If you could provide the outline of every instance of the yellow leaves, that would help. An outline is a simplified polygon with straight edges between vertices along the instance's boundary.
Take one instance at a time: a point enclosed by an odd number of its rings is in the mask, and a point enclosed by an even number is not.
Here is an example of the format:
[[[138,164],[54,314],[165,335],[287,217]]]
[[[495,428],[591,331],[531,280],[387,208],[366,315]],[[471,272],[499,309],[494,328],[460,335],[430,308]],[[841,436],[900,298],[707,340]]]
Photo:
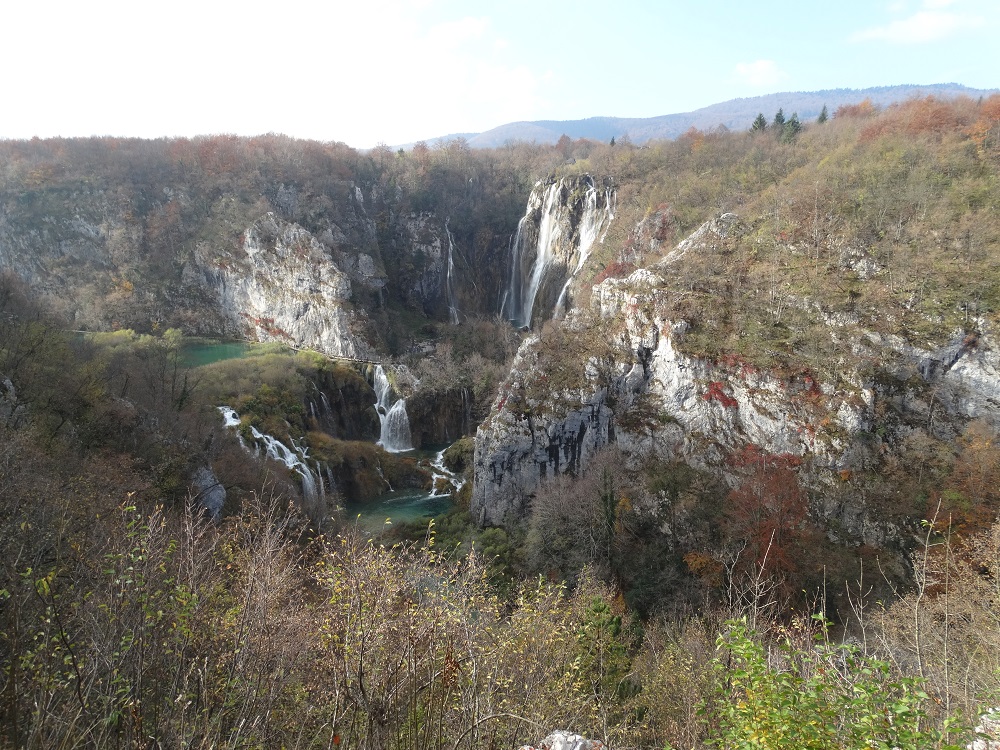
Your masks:
[[[134,291],[134,284],[126,278],[112,275],[112,287],[113,289],[112,296],[118,298],[124,298],[131,297]]]

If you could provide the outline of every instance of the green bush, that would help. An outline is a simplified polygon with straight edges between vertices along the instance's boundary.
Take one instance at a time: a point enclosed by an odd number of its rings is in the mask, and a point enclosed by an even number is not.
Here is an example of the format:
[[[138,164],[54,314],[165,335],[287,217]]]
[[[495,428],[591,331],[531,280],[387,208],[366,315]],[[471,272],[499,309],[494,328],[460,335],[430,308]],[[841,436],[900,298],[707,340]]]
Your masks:
[[[948,742],[956,727],[946,722],[943,729],[927,725],[924,707],[929,699],[919,678],[893,676],[889,663],[862,654],[857,648],[847,644],[831,644],[825,639],[827,622],[820,620],[821,630],[814,645],[799,646],[790,637],[769,650],[743,620],[727,622],[727,630],[716,639],[719,653],[715,661],[716,681],[713,698],[705,713],[713,730],[709,745],[730,750],[828,750],[835,747],[845,750],[951,748],[962,747]]]

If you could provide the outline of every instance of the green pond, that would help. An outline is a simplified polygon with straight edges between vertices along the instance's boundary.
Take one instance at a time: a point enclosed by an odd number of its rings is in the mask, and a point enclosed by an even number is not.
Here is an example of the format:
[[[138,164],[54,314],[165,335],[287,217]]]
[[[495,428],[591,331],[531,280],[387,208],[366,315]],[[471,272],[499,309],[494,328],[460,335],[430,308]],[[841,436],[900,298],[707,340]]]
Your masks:
[[[386,492],[373,500],[365,503],[348,501],[345,507],[345,518],[371,533],[377,533],[403,523],[420,523],[425,525],[434,517],[448,512],[454,506],[451,494],[432,495],[425,490],[411,489],[403,489]],[[444,470],[434,468],[435,461],[439,461],[442,449],[448,446],[438,446],[429,448],[409,451],[404,454],[418,460],[420,464],[427,466],[438,477],[444,477]]]
[[[245,357],[250,350],[250,344],[243,341],[190,340],[184,342],[182,349],[182,360],[185,367],[194,368],[225,360]]]
[[[348,503],[344,512],[347,522],[354,523],[369,533],[376,533],[390,529],[394,525],[418,522],[426,525],[433,517],[446,513],[452,506],[452,499],[450,495],[430,496],[426,491],[399,491],[384,494],[372,502],[361,504]]]

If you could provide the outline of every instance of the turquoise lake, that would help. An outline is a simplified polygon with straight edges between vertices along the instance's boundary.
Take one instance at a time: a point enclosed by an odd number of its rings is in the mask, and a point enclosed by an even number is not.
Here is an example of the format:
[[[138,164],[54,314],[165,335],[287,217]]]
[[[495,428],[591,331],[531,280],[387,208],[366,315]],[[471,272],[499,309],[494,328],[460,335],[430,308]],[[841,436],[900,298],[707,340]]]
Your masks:
[[[181,355],[184,366],[191,368],[199,367],[217,362],[246,356],[250,349],[250,343],[239,341],[206,341],[186,341],[183,346]]]

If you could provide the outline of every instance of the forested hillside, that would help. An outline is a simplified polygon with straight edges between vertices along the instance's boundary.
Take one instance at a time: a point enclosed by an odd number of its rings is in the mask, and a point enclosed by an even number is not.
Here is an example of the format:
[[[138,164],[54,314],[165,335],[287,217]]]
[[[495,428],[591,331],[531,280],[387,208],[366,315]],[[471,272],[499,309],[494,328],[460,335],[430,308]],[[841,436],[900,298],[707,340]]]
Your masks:
[[[805,126],[790,112],[763,113],[763,126],[747,132],[697,131],[642,146],[563,139],[556,145],[472,150],[463,142],[370,152],[273,136],[162,141],[75,139],[0,143],[0,713],[5,747],[218,747],[513,748],[565,727],[614,747],[962,747],[997,696],[1000,430],[1000,224],[1000,97],[844,106]],[[390,524],[375,534],[354,515],[389,486],[448,491],[453,509],[428,524]],[[385,451],[386,388],[405,404],[414,447],[442,447],[440,469],[418,451]],[[186,353],[194,335],[254,341],[243,357],[195,366]]]

